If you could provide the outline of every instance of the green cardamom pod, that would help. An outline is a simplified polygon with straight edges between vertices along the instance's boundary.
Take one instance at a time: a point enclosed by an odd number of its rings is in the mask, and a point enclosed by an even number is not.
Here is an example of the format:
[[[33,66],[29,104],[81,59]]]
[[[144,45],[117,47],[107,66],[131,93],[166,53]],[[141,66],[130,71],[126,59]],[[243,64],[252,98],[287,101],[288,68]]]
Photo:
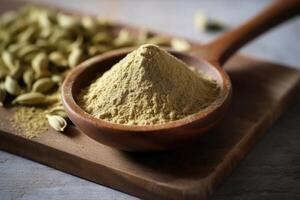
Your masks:
[[[92,39],[92,43],[96,44],[100,43],[104,44],[102,43],[108,43],[112,41],[112,38],[110,34],[106,32],[100,32],[96,33],[95,35],[93,35]]]
[[[111,50],[109,49],[111,48],[106,45],[93,45],[89,47],[88,48],[88,53],[91,57],[92,56],[103,53],[109,50]]]
[[[36,77],[37,78],[44,77],[50,75],[50,72],[48,70],[48,59],[46,54],[44,53],[40,53],[35,56],[35,57],[32,61],[32,67],[35,73]]]
[[[36,92],[31,92],[27,93],[20,95],[13,100],[12,103],[12,104],[16,104],[32,106],[39,105],[44,105],[48,103],[46,96],[40,93]]]
[[[16,80],[9,76],[7,76],[4,83],[4,87],[6,91],[10,94],[15,96],[20,94],[22,92],[21,88]]]
[[[50,61],[57,66],[62,67],[66,67],[68,66],[68,62],[66,58],[61,52],[55,51],[51,53],[50,52],[49,59]]]
[[[171,41],[171,45],[172,49],[176,50],[177,51],[186,51],[190,49],[191,47],[190,43],[187,41],[182,39],[174,38]]]
[[[61,85],[63,80],[63,79],[62,75],[55,74],[51,76],[52,81],[59,85]]]
[[[40,79],[39,79],[33,83],[32,87],[32,91],[37,92],[43,93],[48,91],[53,88],[56,84],[51,78],[42,78]]]
[[[1,58],[0,61],[0,80],[2,80],[9,74],[9,70],[4,64],[4,62],[3,64]]]
[[[162,36],[154,36],[152,37],[147,40],[147,43],[152,44],[159,45],[163,46],[171,44],[170,43],[170,39],[168,37]]]
[[[36,52],[40,50],[38,46],[34,45],[26,45],[22,47],[21,48],[18,52],[17,55],[20,59],[21,58],[29,54]]]
[[[90,32],[94,32],[98,27],[96,26],[98,25],[96,21],[96,19],[95,21],[92,17],[88,16],[83,16],[81,19],[81,24],[83,28]]]
[[[122,29],[119,33],[117,37],[113,42],[113,43],[115,47],[119,47],[130,46],[134,44],[134,39],[131,35],[129,31],[126,29]]]
[[[59,106],[56,106],[49,110],[49,113],[53,115],[58,115],[66,119],[68,118],[67,113],[65,111],[63,106],[61,105],[57,105]]]
[[[6,94],[6,90],[4,88],[3,84],[0,84],[0,106],[3,106],[4,100],[5,102]]]
[[[30,89],[32,85],[32,84],[34,81],[34,71],[30,68],[28,68],[23,74],[23,80],[27,88]]]
[[[18,36],[18,41],[22,43],[29,42],[34,35],[37,29],[36,26],[35,27],[33,23],[32,25],[28,27],[25,31],[21,32]]]
[[[10,76],[14,78],[16,80],[17,80],[22,76],[23,70],[23,69],[20,65],[19,61],[18,59],[15,63],[15,68],[10,72]]]
[[[74,48],[71,52],[68,58],[68,63],[71,68],[75,67],[76,66],[81,62],[83,54],[82,55],[82,50],[79,48]]]
[[[15,68],[15,59],[11,53],[7,51],[3,51],[2,54],[2,59],[7,68],[11,71],[13,71]]]
[[[75,28],[78,24],[79,26],[79,21],[74,17],[69,16],[61,13],[60,13],[58,14],[57,15],[57,21],[59,25],[63,28],[70,29]]]
[[[67,125],[67,121],[62,117],[58,115],[46,115],[46,117],[48,120],[49,125],[55,130],[61,132],[63,132]]]

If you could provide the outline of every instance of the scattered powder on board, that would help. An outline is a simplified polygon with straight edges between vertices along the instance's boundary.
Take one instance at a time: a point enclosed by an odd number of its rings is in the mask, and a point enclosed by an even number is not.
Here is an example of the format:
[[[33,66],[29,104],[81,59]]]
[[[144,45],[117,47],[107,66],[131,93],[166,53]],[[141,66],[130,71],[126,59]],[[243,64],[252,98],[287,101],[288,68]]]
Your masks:
[[[18,106],[14,111],[14,115],[11,119],[11,124],[17,129],[21,132],[25,134],[26,137],[31,138],[35,137],[44,132],[48,130],[48,124],[47,120],[45,116],[47,110],[43,108],[29,107],[22,106]]]
[[[215,81],[200,73],[190,70],[187,65],[164,50],[154,45],[142,45],[141,47],[127,55],[127,56],[109,70],[95,80],[92,84],[82,91],[79,97],[79,103],[84,110],[93,116],[114,123],[133,125],[149,125],[160,124],[180,119],[204,109],[208,106],[215,100],[219,93],[219,87]]]

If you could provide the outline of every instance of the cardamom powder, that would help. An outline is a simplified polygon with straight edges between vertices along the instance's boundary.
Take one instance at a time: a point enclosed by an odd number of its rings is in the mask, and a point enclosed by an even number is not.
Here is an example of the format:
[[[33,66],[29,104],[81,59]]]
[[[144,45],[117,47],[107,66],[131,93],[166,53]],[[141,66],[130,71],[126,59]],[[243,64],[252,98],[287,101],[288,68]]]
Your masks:
[[[149,45],[143,45],[136,50],[132,52],[106,72],[95,80],[92,84],[82,91],[79,97],[79,103],[84,110],[93,116],[110,122],[131,125],[149,125],[160,124],[180,119],[206,108],[215,100],[219,93],[219,88],[217,83],[213,80],[202,74],[192,70],[183,62],[157,46],[148,44]]]
[[[15,109],[13,117],[10,120],[12,126],[24,134],[25,134],[25,136],[29,138],[33,138],[48,130],[48,124],[47,120],[45,116],[47,112],[48,111],[43,108],[29,107],[23,106],[19,106],[15,108]]]

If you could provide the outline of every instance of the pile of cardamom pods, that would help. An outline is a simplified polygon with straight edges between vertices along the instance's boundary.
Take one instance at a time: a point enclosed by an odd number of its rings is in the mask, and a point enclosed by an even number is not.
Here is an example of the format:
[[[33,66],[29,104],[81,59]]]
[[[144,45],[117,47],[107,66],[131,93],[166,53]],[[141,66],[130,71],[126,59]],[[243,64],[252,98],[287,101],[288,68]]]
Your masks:
[[[50,125],[57,131],[63,131],[67,123],[66,122],[67,117],[60,102],[59,88],[64,78],[70,69],[77,66],[81,62],[91,57],[105,52],[111,50],[123,47],[140,45],[146,43],[151,43],[159,45],[170,45],[179,50],[185,50],[190,47],[187,42],[176,39],[170,41],[168,38],[161,36],[152,36],[143,30],[137,36],[133,36],[127,29],[122,29],[116,34],[112,34],[113,23],[102,18],[93,18],[89,16],[76,16],[70,15],[51,9],[35,6],[26,6],[17,10],[4,13],[0,17],[0,105],[11,105],[40,106],[48,106],[52,104],[57,105],[46,116]]]

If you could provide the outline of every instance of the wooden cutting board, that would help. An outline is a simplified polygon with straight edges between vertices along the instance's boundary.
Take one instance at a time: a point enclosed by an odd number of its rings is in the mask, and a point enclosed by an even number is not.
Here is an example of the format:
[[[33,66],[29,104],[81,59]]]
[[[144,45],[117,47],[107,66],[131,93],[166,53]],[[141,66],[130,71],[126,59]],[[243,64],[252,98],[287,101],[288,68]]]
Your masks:
[[[233,85],[233,97],[229,111],[220,126],[201,138],[193,145],[176,151],[155,153],[131,153],[121,152],[100,144],[89,138],[73,126],[69,127],[64,135],[51,130],[34,139],[28,139],[10,125],[9,121],[12,111],[0,107],[0,149],[34,160],[60,170],[139,197],[149,199],[206,199],[233,169],[251,148],[282,113],[300,92],[300,72],[296,70],[262,61],[239,56],[235,56],[225,67],[231,77]]]

